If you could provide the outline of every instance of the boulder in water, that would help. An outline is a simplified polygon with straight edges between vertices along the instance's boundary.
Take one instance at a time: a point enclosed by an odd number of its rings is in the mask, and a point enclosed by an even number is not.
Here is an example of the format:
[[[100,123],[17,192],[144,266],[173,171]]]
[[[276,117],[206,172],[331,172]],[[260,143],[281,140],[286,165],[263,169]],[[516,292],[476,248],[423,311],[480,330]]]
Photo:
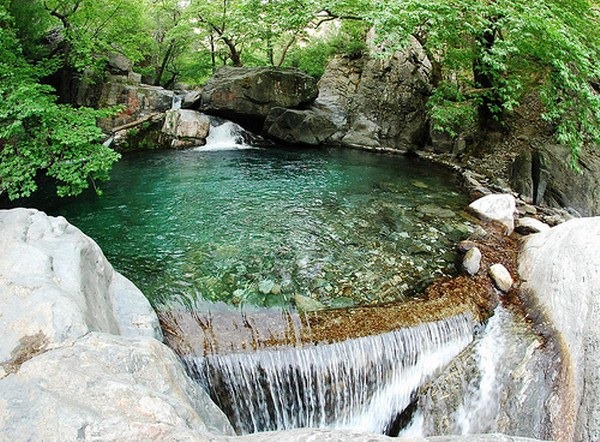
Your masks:
[[[520,234],[526,235],[540,232],[545,231],[550,229],[550,226],[549,226],[543,222],[531,217],[523,217],[517,219],[515,223],[515,231]]]
[[[162,142],[176,148],[181,148],[197,146],[205,144],[206,137],[208,136],[210,125],[210,117],[197,111],[180,109],[178,110],[170,110],[165,113],[165,120],[162,129]]]
[[[466,252],[462,262],[462,267],[469,275],[473,276],[478,272],[480,268],[482,255],[480,250],[476,247],[472,247]]]
[[[203,432],[213,431],[222,434],[233,434],[225,417],[205,393],[186,377],[184,370],[172,351],[158,340],[163,338],[156,315],[145,297],[132,283],[113,270],[96,243],[62,218],[49,217],[36,210],[14,209],[0,212],[0,303],[2,307],[0,323],[0,434],[10,440],[74,440],[78,439],[135,440],[159,439],[186,440],[201,439]]]
[[[509,272],[504,265],[500,264],[493,264],[488,270],[489,274],[497,288],[503,292],[508,292],[513,284],[513,280]]]
[[[271,67],[244,68],[240,67],[221,67],[207,83],[202,90],[200,110],[234,120],[242,119],[252,123],[258,122],[261,126],[271,109],[275,107],[296,108],[307,106],[315,100],[318,94],[316,80],[312,77],[297,70]]]
[[[276,107],[271,110],[268,115],[264,125],[264,132],[270,136],[278,140],[293,144],[320,145],[330,138],[335,133],[337,129],[328,117],[321,113],[311,110],[295,110]]]

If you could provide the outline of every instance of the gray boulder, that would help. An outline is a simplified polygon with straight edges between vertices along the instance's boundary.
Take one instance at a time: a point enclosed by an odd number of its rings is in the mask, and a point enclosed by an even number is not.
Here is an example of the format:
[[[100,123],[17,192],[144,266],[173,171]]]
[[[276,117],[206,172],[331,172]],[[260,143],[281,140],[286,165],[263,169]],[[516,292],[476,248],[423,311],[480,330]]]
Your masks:
[[[480,249],[476,247],[473,247],[466,252],[462,262],[462,266],[463,270],[470,275],[473,276],[478,273],[480,269],[482,256]]]
[[[168,110],[165,115],[165,120],[161,131],[163,135],[162,142],[176,148],[182,148],[203,145],[209,132],[210,126],[210,117],[197,111],[180,109],[178,110]]]
[[[264,125],[264,132],[271,137],[284,142],[294,144],[318,145],[322,144],[332,136],[337,130],[335,124],[323,113],[310,110],[295,110],[276,107],[269,112]]]
[[[592,149],[584,149],[577,163],[583,173],[579,173],[571,167],[571,154],[569,149],[560,145],[545,144],[537,147],[532,151],[525,151],[516,158],[512,166],[511,186],[525,199],[538,204],[545,204],[551,207],[564,207],[581,216],[594,216],[600,214],[600,155]]]
[[[113,74],[126,75],[132,71],[133,67],[133,62],[122,54],[115,53],[111,53],[108,58],[107,67],[108,71]]]
[[[492,279],[495,285],[500,291],[504,292],[508,292],[512,286],[514,282],[509,272],[504,265],[500,264],[493,264],[488,270],[488,274]]]
[[[372,145],[410,150],[424,141],[428,130],[426,103],[431,91],[431,64],[419,43],[413,38],[405,50],[394,53],[390,58],[370,57],[364,67],[356,94],[349,108],[348,131],[341,141],[346,144],[361,144],[370,139]]]
[[[549,230],[550,226],[547,224],[534,218],[528,217],[523,217],[517,219],[515,223],[515,230],[516,232],[524,235],[536,233],[543,231]]]
[[[523,281],[522,290],[537,302],[557,332],[562,345],[563,359],[566,371],[563,387],[563,406],[566,410],[563,420],[566,427],[564,440],[593,441],[600,440],[600,350],[598,344],[600,340],[600,252],[600,217],[570,220],[549,230],[527,237],[519,262],[519,272]]]
[[[262,124],[272,108],[276,107],[293,108],[306,107],[316,99],[318,92],[316,80],[312,77],[297,70],[271,67],[246,68],[236,67],[221,67],[202,89],[200,110],[233,120],[246,119]]]

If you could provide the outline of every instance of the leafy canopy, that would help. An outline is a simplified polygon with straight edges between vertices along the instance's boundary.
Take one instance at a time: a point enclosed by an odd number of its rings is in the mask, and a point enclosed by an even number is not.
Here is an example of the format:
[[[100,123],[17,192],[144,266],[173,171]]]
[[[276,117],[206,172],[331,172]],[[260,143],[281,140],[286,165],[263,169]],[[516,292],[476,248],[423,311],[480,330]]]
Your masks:
[[[555,125],[557,141],[570,147],[576,159],[584,143],[598,143],[600,139],[600,95],[591,86],[600,80],[600,23],[598,6],[587,0],[544,0],[533,2],[518,0],[404,0],[381,3],[376,2],[369,15],[384,41],[400,43],[413,34],[419,39],[437,68],[437,85],[430,104],[435,125],[453,135],[478,118],[499,120],[518,105],[524,93],[537,90],[545,106],[544,118]]]
[[[51,72],[52,63],[33,64],[27,61],[15,31],[14,23],[4,0],[0,4],[0,192],[7,192],[11,199],[30,195],[37,187],[35,179],[39,171],[44,171],[58,181],[58,194],[71,195],[79,193],[95,180],[107,178],[111,166],[118,158],[118,154],[98,142],[104,136],[96,124],[96,118],[107,115],[107,111],[98,111],[85,108],[75,109],[67,105],[58,104],[51,88],[40,83],[40,78]]]

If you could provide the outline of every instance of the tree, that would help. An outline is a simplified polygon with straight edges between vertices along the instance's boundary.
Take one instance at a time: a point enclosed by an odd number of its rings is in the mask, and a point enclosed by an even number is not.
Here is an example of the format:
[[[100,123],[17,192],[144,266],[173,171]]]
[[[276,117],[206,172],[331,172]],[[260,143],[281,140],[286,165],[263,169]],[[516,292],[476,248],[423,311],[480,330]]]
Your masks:
[[[58,181],[58,195],[74,195],[91,185],[95,187],[95,180],[107,178],[111,165],[120,157],[117,153],[99,143],[104,135],[96,125],[96,118],[108,115],[107,111],[98,111],[85,108],[75,109],[67,105],[58,105],[51,87],[40,83],[40,78],[49,74],[55,66],[50,62],[30,63],[25,57],[15,29],[13,17],[9,14],[6,0],[0,0],[0,193],[6,192],[13,199],[30,195],[37,188],[35,177],[41,170]]]
[[[437,68],[436,87],[431,102],[435,125],[455,135],[469,121],[477,122],[481,128],[503,121],[503,116],[518,106],[524,90],[537,90],[545,106],[544,118],[554,124],[557,141],[570,147],[576,160],[583,144],[600,142],[600,97],[591,84],[600,77],[600,42],[598,9],[588,0],[546,0],[534,2],[525,2],[518,0],[403,0],[378,4],[369,15],[379,32],[380,38],[388,42],[405,42],[409,35],[417,36]]]

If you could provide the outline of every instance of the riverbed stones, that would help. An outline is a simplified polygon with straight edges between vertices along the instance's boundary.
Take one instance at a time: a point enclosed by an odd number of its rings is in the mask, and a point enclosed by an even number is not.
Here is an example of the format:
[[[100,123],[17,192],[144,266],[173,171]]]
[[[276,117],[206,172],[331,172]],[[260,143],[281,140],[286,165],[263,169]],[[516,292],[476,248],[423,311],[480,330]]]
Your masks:
[[[499,223],[505,227],[505,234],[510,235],[514,229],[514,214],[516,210],[516,201],[513,195],[507,194],[492,194],[480,198],[469,205],[469,208],[479,217],[485,220],[494,221]]]
[[[472,247],[466,252],[462,262],[462,266],[463,270],[467,272],[469,275],[474,276],[479,271],[481,263],[482,255],[480,249],[476,247]]]
[[[496,287],[503,292],[508,292],[512,286],[514,282],[509,272],[504,265],[498,263],[491,266],[488,270],[488,274],[492,279]]]
[[[568,373],[563,384],[564,391],[561,397],[563,412],[561,420],[565,440],[592,441],[600,440],[600,348],[600,295],[600,217],[570,220],[549,230],[527,237],[519,261],[519,272],[523,281],[522,292],[538,303],[558,333],[563,353],[562,359]]]

